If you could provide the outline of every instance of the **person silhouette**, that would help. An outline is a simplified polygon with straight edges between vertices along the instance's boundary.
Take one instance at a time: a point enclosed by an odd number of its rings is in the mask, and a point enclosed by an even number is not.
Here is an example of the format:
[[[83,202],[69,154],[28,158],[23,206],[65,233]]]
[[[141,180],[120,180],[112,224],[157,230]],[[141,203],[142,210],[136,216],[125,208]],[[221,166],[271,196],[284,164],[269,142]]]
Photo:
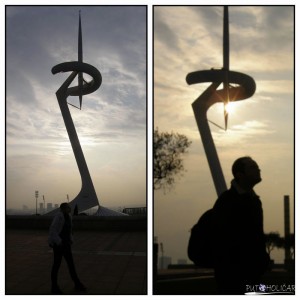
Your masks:
[[[230,189],[221,194],[217,200],[213,208],[214,216],[214,248],[215,264],[214,269],[216,282],[219,294],[244,294],[247,290],[247,286],[260,284],[261,277],[268,268],[270,259],[266,251],[265,241],[265,237],[263,229],[263,213],[261,200],[252,188],[261,181],[261,172],[257,163],[250,156],[246,156],[237,159],[232,166],[232,170],[233,178]]]
[[[60,209],[59,213],[55,216],[52,222],[50,227],[49,232],[48,242],[50,247],[53,248],[53,263],[51,271],[51,293],[54,294],[63,294],[63,293],[59,286],[57,281],[58,273],[61,263],[63,256],[66,261],[70,275],[75,285],[75,290],[85,292],[86,288],[81,282],[78,277],[75,267],[72,253],[71,246],[73,242],[72,229],[72,225],[71,208],[69,204],[65,202],[60,205]]]

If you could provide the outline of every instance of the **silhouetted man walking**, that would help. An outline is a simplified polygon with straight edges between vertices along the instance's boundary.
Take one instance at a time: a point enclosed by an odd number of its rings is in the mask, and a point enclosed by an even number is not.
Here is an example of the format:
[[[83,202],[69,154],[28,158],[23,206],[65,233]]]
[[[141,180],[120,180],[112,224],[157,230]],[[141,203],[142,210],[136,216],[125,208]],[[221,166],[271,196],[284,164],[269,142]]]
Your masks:
[[[57,283],[57,278],[62,259],[63,256],[67,263],[70,275],[75,285],[75,289],[79,291],[86,291],[85,287],[80,281],[77,275],[75,268],[71,249],[71,245],[73,241],[72,234],[72,229],[71,208],[68,203],[62,203],[60,206],[60,211],[54,218],[50,227],[49,234],[49,246],[53,248],[53,252],[54,256],[53,264],[51,272],[51,283],[52,281],[51,292],[53,294],[63,294]]]
[[[234,178],[231,184],[231,188],[223,193],[217,200],[214,206],[214,227],[215,237],[214,248],[215,254],[215,276],[219,294],[244,294],[246,291],[246,285],[252,285],[259,284],[261,277],[268,267],[269,263],[269,256],[266,251],[263,227],[263,213],[261,201],[252,188],[262,180],[260,174],[260,170],[256,162],[249,156],[239,158],[235,161],[232,167],[232,173]]]

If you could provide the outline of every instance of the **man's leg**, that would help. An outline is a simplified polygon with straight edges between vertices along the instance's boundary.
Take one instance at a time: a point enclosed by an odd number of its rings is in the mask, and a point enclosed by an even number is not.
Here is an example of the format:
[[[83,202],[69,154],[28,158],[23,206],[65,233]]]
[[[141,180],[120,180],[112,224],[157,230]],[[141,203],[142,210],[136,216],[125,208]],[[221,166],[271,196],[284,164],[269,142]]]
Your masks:
[[[69,272],[72,279],[75,285],[75,288],[82,291],[86,291],[86,289],[79,279],[75,268],[73,257],[71,249],[71,245],[65,245],[63,254],[68,266]]]
[[[52,293],[59,294],[61,294],[62,293],[58,285],[57,279],[58,277],[58,273],[61,263],[63,254],[62,247],[60,246],[56,246],[56,244],[53,248],[53,263],[51,273],[51,281],[52,285],[51,289]]]

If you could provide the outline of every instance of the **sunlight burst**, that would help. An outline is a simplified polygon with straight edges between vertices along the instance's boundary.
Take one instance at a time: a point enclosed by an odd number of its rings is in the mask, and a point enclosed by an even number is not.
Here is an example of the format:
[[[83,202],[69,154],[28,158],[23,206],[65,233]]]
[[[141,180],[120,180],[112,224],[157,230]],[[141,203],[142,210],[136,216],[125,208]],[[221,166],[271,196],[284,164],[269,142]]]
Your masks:
[[[225,110],[228,114],[232,114],[234,111],[234,103],[232,102],[228,102],[225,106]]]

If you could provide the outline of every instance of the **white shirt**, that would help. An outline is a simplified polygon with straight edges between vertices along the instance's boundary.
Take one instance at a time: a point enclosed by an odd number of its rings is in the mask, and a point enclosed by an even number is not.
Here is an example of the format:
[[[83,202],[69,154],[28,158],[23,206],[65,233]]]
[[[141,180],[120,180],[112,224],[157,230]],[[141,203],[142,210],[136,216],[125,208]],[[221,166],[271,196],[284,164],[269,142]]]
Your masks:
[[[60,245],[62,242],[62,240],[60,236],[59,235],[63,228],[65,221],[64,215],[63,212],[60,211],[54,218],[49,229],[48,244],[51,246],[56,245]],[[72,235],[71,233],[71,240],[73,240]]]

